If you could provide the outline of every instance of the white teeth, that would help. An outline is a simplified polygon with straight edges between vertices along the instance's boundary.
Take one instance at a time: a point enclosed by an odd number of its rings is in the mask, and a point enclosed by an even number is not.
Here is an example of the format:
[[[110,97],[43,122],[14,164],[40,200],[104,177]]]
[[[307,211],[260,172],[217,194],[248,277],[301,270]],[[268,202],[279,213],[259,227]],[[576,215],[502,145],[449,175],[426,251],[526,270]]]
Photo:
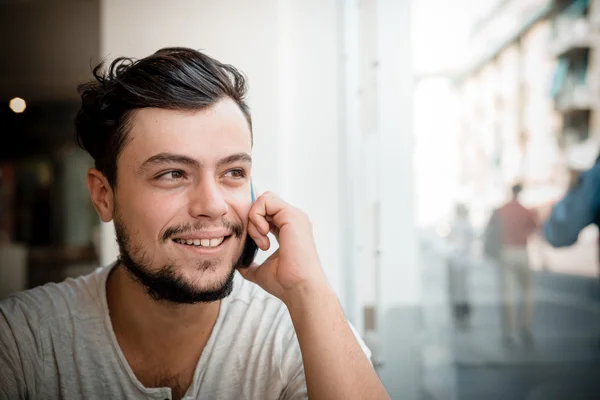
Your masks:
[[[205,239],[174,239],[177,243],[197,246],[204,247],[216,247],[220,245],[224,240],[224,236],[219,238]]]
[[[212,247],[216,247],[218,246],[223,242],[224,238],[225,237],[220,237],[222,238],[218,238],[212,239],[210,241],[210,246]]]

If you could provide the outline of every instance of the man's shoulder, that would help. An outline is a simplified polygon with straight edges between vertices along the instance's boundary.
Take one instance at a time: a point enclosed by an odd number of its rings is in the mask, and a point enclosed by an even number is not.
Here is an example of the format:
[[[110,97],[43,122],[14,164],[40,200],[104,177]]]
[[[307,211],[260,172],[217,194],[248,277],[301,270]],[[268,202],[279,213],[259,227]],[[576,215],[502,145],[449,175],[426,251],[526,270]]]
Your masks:
[[[5,318],[27,323],[33,327],[40,326],[46,321],[59,319],[64,315],[75,316],[89,315],[90,308],[96,308],[98,304],[99,294],[98,282],[102,279],[102,274],[106,272],[102,267],[89,274],[75,278],[69,278],[59,283],[50,283],[27,290],[13,294],[0,301],[0,313],[4,314]]]

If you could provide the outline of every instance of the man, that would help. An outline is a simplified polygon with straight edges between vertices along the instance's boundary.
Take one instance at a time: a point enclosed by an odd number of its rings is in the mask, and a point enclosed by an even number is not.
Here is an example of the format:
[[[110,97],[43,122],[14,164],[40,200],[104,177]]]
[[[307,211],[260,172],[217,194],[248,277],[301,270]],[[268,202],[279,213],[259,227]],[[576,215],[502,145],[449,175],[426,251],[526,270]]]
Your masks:
[[[16,295],[0,304],[0,397],[14,398],[285,399],[328,399],[389,398],[350,326],[321,268],[308,217],[270,192],[251,202],[251,169],[252,125],[249,111],[244,99],[246,82],[236,69],[194,50],[169,47],[136,62],[123,58],[115,60],[105,74],[99,66],[94,69],[95,81],[80,87],[82,106],[76,120],[77,140],[95,159],[95,168],[88,171],[87,184],[95,207],[103,222],[114,221],[120,252],[118,262],[84,277],[41,287]],[[275,235],[280,248],[260,266],[249,266],[257,246],[266,251],[270,247],[269,232]]]
[[[516,328],[514,310],[515,299],[512,286],[516,283],[521,289],[523,307],[521,315],[520,332],[524,341],[529,344],[532,340],[532,313],[533,309],[532,288],[532,279],[527,248],[528,239],[537,228],[537,219],[535,214],[520,203],[519,196],[523,189],[522,184],[517,184],[512,187],[512,199],[494,213],[499,225],[501,242],[500,251],[500,282],[504,313],[504,341],[511,345]]]

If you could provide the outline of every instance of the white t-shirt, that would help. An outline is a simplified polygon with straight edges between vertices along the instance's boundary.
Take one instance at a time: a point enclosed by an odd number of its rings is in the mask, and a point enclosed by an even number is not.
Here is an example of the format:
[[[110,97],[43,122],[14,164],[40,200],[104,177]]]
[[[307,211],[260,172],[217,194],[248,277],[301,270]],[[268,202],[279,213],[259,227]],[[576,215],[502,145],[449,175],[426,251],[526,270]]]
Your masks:
[[[136,378],[119,346],[113,331],[106,300],[106,280],[112,266],[98,269],[91,274],[57,284],[52,283],[14,295],[0,302],[0,399],[171,399],[171,388],[146,388]],[[307,392],[300,349],[288,311],[283,303],[236,273],[233,292],[221,302],[218,318],[196,368],[193,381],[184,399],[307,399]],[[359,341],[368,357],[370,352],[359,337]]]

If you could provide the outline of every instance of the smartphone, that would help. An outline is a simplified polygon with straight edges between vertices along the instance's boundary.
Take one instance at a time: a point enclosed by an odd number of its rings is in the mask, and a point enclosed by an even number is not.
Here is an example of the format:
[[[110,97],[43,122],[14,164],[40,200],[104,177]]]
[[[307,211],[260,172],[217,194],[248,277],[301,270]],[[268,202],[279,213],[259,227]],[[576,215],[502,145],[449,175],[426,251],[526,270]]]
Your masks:
[[[258,251],[258,247],[253,239],[247,234],[246,240],[243,251],[238,264],[238,268],[246,268],[250,266],[254,260]],[[250,181],[251,195],[251,200],[253,204],[256,199],[256,196],[252,180]]]

